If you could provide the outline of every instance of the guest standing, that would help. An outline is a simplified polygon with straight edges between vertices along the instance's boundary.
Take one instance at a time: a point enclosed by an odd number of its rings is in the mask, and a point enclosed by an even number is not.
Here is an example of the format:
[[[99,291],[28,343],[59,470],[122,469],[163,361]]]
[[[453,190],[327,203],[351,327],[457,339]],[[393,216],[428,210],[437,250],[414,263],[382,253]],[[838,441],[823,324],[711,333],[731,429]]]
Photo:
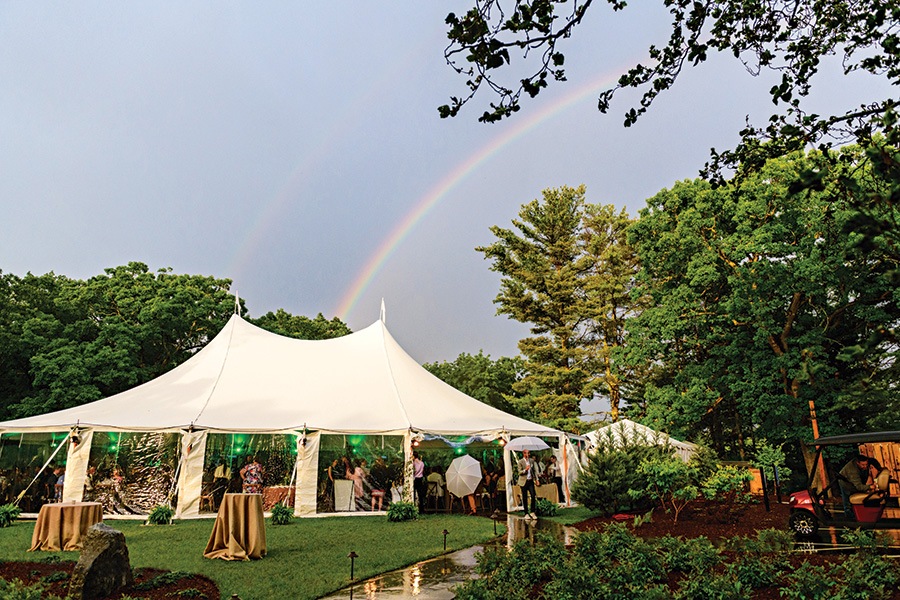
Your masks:
[[[240,474],[243,481],[243,493],[262,493],[264,473],[263,467],[256,461],[255,456],[250,455],[247,464],[241,469]]]
[[[418,453],[413,453],[413,465],[414,489],[418,504],[419,512],[424,514],[425,508],[426,494],[425,465]]]

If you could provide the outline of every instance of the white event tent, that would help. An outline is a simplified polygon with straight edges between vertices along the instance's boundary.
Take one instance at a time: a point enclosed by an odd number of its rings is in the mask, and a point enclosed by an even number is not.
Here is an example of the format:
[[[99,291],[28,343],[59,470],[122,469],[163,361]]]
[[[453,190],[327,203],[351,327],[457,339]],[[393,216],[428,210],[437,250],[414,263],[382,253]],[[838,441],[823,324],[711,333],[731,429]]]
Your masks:
[[[204,472],[209,473],[207,439],[214,434],[275,434],[287,438],[296,457],[291,478],[296,515],[315,515],[320,472],[319,452],[322,436],[384,435],[403,439],[404,497],[411,500],[411,452],[419,440],[464,435],[484,442],[524,434],[558,439],[560,450],[570,447],[565,433],[508,414],[465,395],[429,373],[399,346],[381,319],[365,329],[340,338],[313,341],[293,339],[268,332],[234,315],[218,335],[186,362],[152,381],[115,395],[88,404],[51,413],[0,423],[2,435],[54,432],[67,435],[65,501],[81,501],[92,454],[92,437],[100,432],[146,432],[174,434],[180,440],[176,472],[177,516],[196,516],[201,509]],[[511,481],[509,452],[505,452],[506,482]]]
[[[621,447],[625,443],[636,443],[648,445],[658,445],[667,446],[673,449],[674,453],[687,463],[698,447],[693,443],[680,441],[662,432],[657,431],[645,425],[626,419],[622,419],[616,422],[585,434],[591,445],[590,452],[603,443]]]

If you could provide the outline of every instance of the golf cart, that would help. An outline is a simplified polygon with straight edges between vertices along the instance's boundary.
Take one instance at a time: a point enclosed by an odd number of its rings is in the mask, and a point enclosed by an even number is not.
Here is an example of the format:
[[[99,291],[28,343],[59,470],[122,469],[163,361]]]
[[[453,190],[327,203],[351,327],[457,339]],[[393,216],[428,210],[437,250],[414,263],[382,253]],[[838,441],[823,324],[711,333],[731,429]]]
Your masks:
[[[814,534],[820,526],[831,526],[853,528],[900,529],[900,518],[898,477],[900,466],[900,431],[889,431],[835,436],[818,438],[814,443],[816,450],[806,489],[790,495],[790,508],[789,527],[796,533],[807,536]],[[848,489],[850,480],[840,474],[842,467],[855,459],[858,454],[878,460],[882,468],[873,478],[865,492],[849,490],[842,494],[841,483]]]

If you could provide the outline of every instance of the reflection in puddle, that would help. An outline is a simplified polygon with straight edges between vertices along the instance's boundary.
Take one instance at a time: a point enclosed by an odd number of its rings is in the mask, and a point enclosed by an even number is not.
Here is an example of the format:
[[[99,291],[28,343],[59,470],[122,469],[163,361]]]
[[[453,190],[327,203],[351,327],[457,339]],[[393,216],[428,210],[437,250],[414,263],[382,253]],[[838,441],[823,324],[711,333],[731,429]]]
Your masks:
[[[376,600],[385,599],[450,600],[454,597],[453,588],[475,576],[476,554],[483,551],[484,546],[474,546],[370,579],[326,597],[326,600]],[[528,521],[516,516],[508,516],[507,521],[508,532],[505,542],[509,546],[522,539],[534,540],[535,533],[540,532],[554,535],[566,544],[572,543],[576,530],[547,520]]]

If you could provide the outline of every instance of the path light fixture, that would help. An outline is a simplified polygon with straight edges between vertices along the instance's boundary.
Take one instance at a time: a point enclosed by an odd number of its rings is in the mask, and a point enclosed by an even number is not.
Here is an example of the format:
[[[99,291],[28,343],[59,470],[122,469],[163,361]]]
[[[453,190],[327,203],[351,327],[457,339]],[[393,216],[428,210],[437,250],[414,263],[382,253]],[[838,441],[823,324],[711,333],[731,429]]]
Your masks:
[[[348,555],[348,558],[350,558],[351,562],[350,580],[352,581],[354,578],[354,562],[358,555],[355,551],[351,551]]]
[[[443,549],[445,553],[447,549],[447,537],[449,533],[450,532],[446,529],[445,528],[442,532],[443,536]]]
[[[499,510],[495,509],[491,515],[491,518],[493,522],[493,528],[495,537],[497,534],[497,521],[500,519],[501,515]]]

